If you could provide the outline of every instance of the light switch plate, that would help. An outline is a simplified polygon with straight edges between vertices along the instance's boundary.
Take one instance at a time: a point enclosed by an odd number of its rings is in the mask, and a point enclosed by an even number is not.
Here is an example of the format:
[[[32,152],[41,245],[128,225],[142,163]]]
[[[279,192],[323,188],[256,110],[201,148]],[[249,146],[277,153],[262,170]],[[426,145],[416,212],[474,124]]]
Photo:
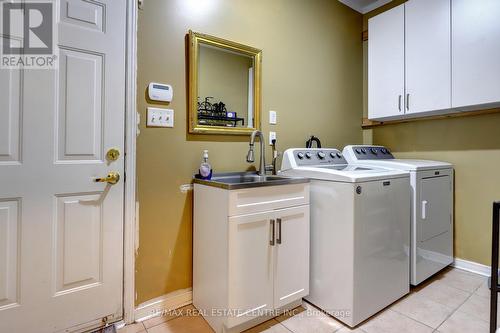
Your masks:
[[[147,110],[147,127],[174,127],[174,110],[168,109],[148,107]]]
[[[276,132],[269,132],[269,145],[272,145],[272,140],[276,139]]]
[[[269,124],[277,124],[277,112],[272,110],[270,111],[269,112]]]

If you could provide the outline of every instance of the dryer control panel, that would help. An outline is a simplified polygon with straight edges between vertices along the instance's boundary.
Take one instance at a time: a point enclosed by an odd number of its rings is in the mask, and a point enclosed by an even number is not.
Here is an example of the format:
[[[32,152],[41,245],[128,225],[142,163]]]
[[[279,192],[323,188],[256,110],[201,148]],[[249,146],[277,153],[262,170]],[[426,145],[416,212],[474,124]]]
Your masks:
[[[394,159],[394,157],[388,148],[382,146],[361,145],[357,146],[349,146],[345,147],[343,152],[354,160],[381,160]]]
[[[303,149],[293,149],[293,155],[297,166],[329,165],[347,164],[347,162],[340,151],[336,149],[305,148]]]

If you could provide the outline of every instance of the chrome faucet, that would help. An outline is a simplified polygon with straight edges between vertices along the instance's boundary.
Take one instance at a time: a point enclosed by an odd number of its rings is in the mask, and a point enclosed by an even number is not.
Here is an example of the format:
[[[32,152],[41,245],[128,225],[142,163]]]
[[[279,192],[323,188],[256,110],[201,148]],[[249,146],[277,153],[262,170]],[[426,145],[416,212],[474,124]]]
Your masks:
[[[255,137],[257,136],[259,137],[260,147],[260,164],[258,172],[259,177],[260,176],[264,176],[266,172],[265,157],[265,147],[264,136],[262,132],[258,130],[254,130],[256,131],[253,131],[250,138],[249,149],[246,159],[248,163],[252,163],[255,161],[254,150]]]

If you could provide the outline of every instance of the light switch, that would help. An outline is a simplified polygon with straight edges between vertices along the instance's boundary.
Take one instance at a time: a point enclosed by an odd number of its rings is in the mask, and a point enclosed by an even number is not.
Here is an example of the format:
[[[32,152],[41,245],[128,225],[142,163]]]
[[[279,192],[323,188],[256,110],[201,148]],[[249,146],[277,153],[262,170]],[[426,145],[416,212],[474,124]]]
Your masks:
[[[272,110],[270,111],[269,112],[269,124],[277,124],[277,112]]]
[[[276,132],[269,132],[269,145],[272,145],[272,140],[275,140],[276,138]]]
[[[166,109],[166,116],[165,123],[165,127],[168,127],[173,128],[174,126],[174,110],[172,109]]]
[[[148,107],[147,110],[147,127],[174,127],[174,110],[168,109]]]

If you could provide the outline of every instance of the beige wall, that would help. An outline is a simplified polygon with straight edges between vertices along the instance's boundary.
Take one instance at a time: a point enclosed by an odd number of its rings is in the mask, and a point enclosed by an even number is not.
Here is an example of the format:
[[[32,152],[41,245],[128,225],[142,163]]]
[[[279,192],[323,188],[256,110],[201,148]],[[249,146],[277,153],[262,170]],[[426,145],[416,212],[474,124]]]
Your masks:
[[[237,112],[237,116],[244,119],[244,126],[248,127],[248,92],[249,70],[253,65],[253,59],[247,56],[237,54],[223,50],[201,45],[199,48],[198,83],[198,94],[200,101],[204,101],[206,97],[215,97],[209,101],[214,104],[221,101],[226,105],[227,111]],[[242,126],[240,121],[237,126]]]
[[[383,126],[372,130],[364,131],[364,141],[387,146],[395,152],[397,157],[406,158],[441,160],[453,163],[455,168],[455,256],[464,259],[484,264],[490,265],[491,227],[491,218],[492,202],[500,199],[500,137],[498,129],[500,125],[500,114],[473,117],[410,122],[403,124]],[[364,27],[367,28],[367,18],[403,2],[399,0],[364,16]],[[366,67],[367,49],[365,45],[364,50],[365,68],[364,91],[364,107],[366,115]]]
[[[193,173],[199,166],[202,150],[209,149],[211,162],[215,171],[238,171],[246,168],[247,137],[187,135],[186,56],[185,35],[189,29],[246,44],[263,50],[263,130],[267,133],[271,128],[276,131],[279,149],[303,145],[308,135],[314,134],[320,137],[325,146],[340,147],[346,144],[361,141],[360,120],[362,113],[362,45],[361,40],[362,16],[336,1],[328,0],[167,0],[148,0],[139,15],[138,60],[138,109],[141,114],[141,133],[138,139],[138,194],[140,206],[140,243],[136,265],[137,304],[172,291],[190,287],[192,279],[192,195],[181,193],[178,186],[189,182]],[[170,107],[175,110],[175,127],[171,129],[144,128],[146,102],[144,98],[146,86],[151,81],[173,84],[175,95]],[[268,110],[278,110],[278,125],[267,126]]]

